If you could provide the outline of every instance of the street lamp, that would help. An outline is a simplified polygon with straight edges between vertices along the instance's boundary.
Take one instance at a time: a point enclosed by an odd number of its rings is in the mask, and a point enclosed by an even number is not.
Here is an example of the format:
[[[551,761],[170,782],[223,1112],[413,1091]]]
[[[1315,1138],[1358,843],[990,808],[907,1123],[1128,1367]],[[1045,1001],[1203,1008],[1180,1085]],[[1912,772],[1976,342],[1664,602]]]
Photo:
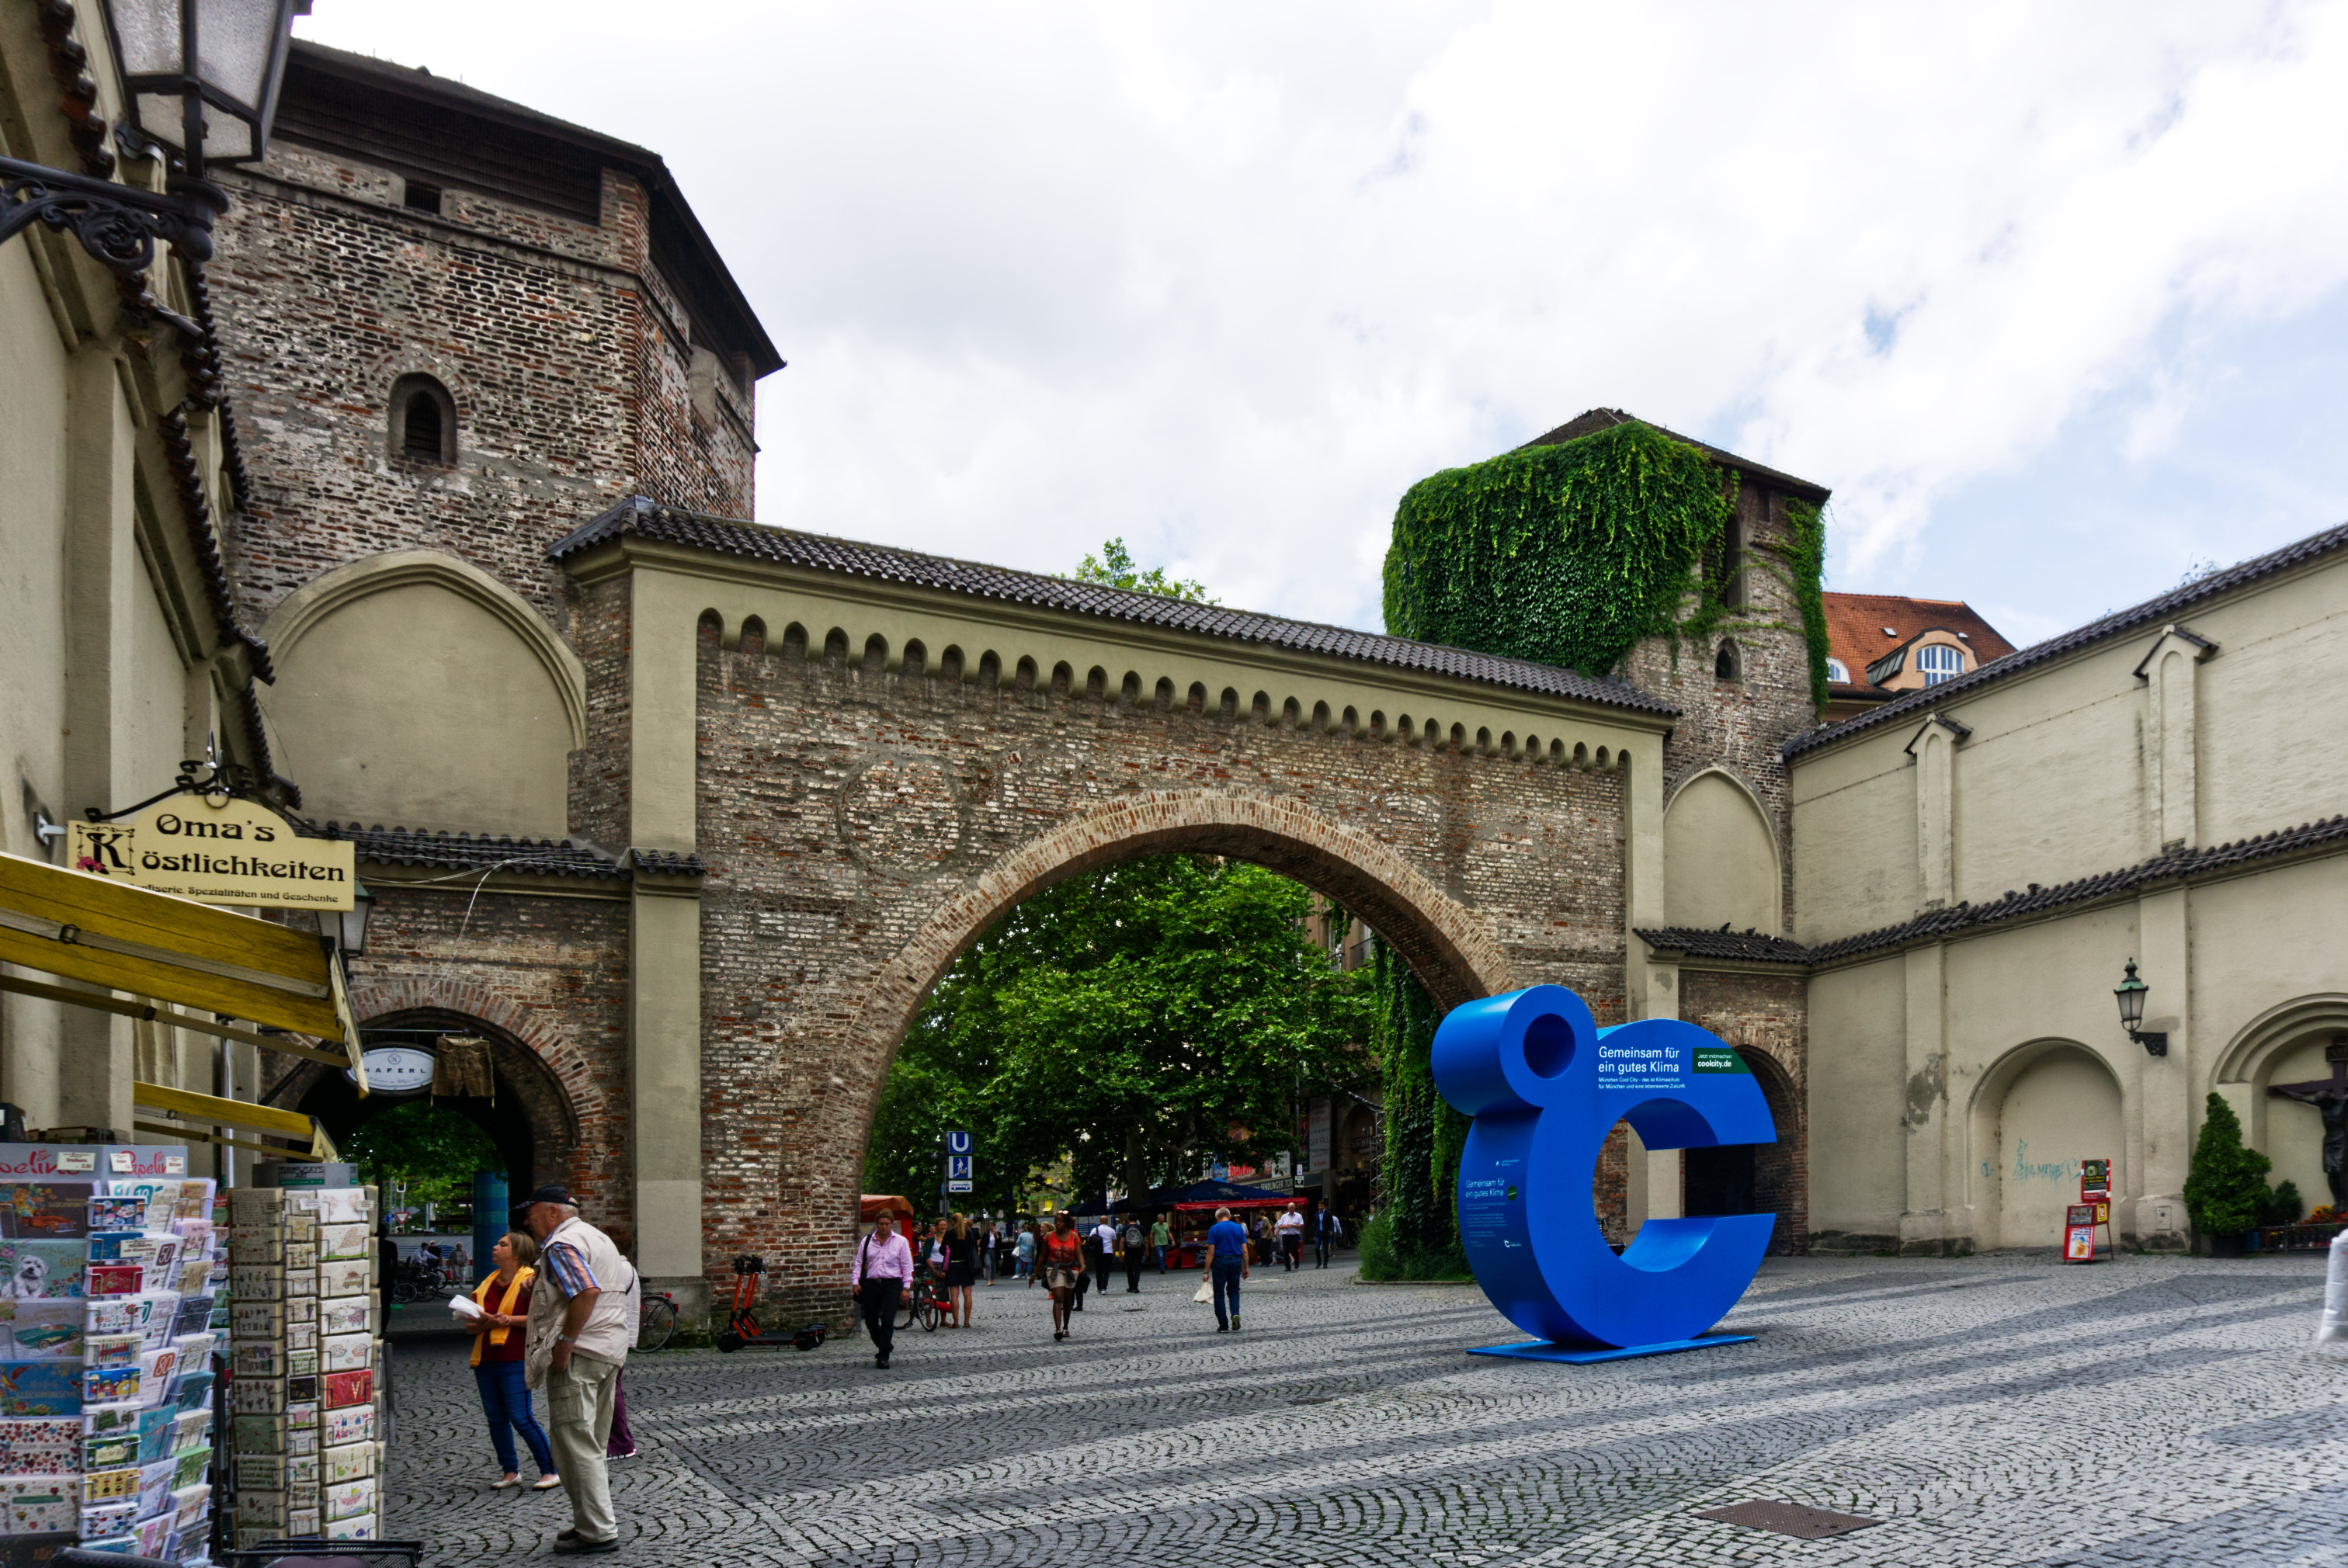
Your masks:
[[[202,179],[209,163],[248,163],[263,156],[286,57],[295,0],[103,0],[106,17],[134,124],[142,135],[180,153],[191,179]]]
[[[71,231],[87,253],[122,276],[136,276],[153,263],[157,243],[171,243],[191,266],[211,259],[212,222],[229,205],[225,192],[203,178],[208,164],[252,162],[264,153],[289,45],[291,19],[303,0],[104,0],[108,30],[129,106],[129,118],[140,138],[179,154],[185,171],[171,176],[163,193],[0,157],[0,244],[37,220],[57,232]]]
[[[2132,958],[2127,962],[2125,979],[2115,989],[2121,1020],[2131,1040],[2143,1046],[2150,1055],[2159,1057],[2168,1054],[2168,1034],[2163,1031],[2140,1031],[2138,1027],[2142,1020],[2148,987],[2137,975],[2136,963]]]
[[[316,916],[321,936],[333,942],[345,958],[363,956],[368,921],[376,897],[361,882],[354,885],[354,906],[349,911],[319,911]]]

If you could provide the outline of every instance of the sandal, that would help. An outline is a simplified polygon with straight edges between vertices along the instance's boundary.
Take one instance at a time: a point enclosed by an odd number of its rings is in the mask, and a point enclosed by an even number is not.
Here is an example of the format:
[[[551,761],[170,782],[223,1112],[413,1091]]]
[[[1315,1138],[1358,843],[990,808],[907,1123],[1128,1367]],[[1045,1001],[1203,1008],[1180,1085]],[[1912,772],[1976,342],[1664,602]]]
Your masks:
[[[532,1484],[529,1490],[534,1491],[543,1491],[554,1489],[562,1484],[559,1473],[549,1473],[541,1476],[539,1481]]]
[[[492,1490],[504,1491],[518,1487],[521,1484],[518,1473],[509,1473],[502,1479],[492,1483]]]

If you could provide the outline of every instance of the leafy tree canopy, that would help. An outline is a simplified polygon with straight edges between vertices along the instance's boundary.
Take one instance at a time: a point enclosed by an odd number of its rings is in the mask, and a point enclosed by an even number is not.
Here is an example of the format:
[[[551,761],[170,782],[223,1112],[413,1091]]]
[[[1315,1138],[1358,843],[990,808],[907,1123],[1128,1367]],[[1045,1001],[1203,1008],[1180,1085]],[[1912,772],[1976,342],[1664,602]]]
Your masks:
[[[1071,580],[1097,583],[1129,590],[1155,594],[1188,601],[1212,604],[1220,602],[1208,595],[1202,582],[1172,578],[1161,568],[1138,569],[1122,538],[1107,540],[1099,559],[1088,554],[1079,567],[1068,576]]]
[[[1373,1013],[1366,986],[1339,971],[1302,930],[1310,896],[1302,886],[1252,865],[1185,854],[1140,858],[1068,880],[1024,902],[953,965],[910,1030],[884,1090],[867,1153],[866,1189],[922,1198],[935,1191],[935,1137],[949,1127],[973,1132],[980,1190],[971,1206],[1001,1206],[1065,1156],[1079,1192],[1112,1183],[1130,1191],[1196,1178],[1210,1154],[1249,1163],[1291,1145],[1296,1095],[1357,1076]]]
[[[426,1099],[407,1102],[376,1116],[340,1142],[345,1158],[359,1168],[364,1182],[380,1186],[395,1181],[407,1183],[407,1202],[417,1206],[429,1201],[436,1205],[469,1203],[476,1172],[501,1172],[504,1162],[494,1143],[475,1122],[459,1113]]]

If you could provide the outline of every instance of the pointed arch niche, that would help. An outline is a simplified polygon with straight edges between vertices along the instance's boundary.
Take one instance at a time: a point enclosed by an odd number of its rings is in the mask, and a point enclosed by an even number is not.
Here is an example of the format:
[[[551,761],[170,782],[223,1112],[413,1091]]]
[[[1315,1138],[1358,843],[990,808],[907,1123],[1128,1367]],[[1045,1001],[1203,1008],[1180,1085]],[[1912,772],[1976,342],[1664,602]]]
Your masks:
[[[558,838],[567,830],[568,756],[585,740],[585,675],[582,661],[520,596],[479,569],[438,551],[391,551],[346,565],[303,587],[278,606],[264,628],[280,675],[262,701],[285,763],[315,815],[345,822]]]
[[[1665,924],[1677,928],[1716,927],[1725,923],[1739,932],[1749,927],[1766,935],[1780,935],[1783,902],[1777,846],[1766,811],[1747,784],[1728,770],[1714,766],[1698,772],[1677,787],[1666,807],[1663,831],[1665,853]]]

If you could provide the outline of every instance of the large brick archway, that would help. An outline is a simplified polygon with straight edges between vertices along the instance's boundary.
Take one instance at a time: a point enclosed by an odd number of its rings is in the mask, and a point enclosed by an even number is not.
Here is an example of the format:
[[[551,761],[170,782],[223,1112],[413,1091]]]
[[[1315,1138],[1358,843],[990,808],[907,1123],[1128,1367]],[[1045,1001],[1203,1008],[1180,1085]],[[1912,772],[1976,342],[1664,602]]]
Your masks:
[[[1188,849],[1244,858],[1296,878],[1364,917],[1446,1004],[1543,980],[1571,986],[1609,1022],[1623,1020],[1635,963],[1625,940],[1638,876],[1658,880],[1662,740],[1668,716],[1625,687],[1539,702],[1471,676],[1367,675],[1354,661],[1280,659],[1210,641],[1076,645],[1012,619],[992,627],[813,599],[802,584],[671,578],[637,564],[623,574],[583,569],[592,730],[626,739],[630,751],[587,749],[574,775],[624,780],[635,793],[605,839],[653,840],[649,790],[679,806],[671,843],[697,854],[703,872],[691,900],[650,892],[641,846],[636,917],[637,1184],[644,1213],[683,1203],[687,1160],[704,1278],[722,1287],[732,1255],[756,1252],[794,1313],[840,1307],[869,1127],[886,1074],[915,1008],[957,954],[1022,899],[1069,875],[1148,853]],[[688,939],[700,956],[692,1010],[702,1025],[694,1077],[652,1051],[685,1009],[657,1009],[646,954]],[[699,1105],[698,1138],[687,1149],[666,1118],[687,1094]],[[675,1228],[646,1222],[647,1243]]]

